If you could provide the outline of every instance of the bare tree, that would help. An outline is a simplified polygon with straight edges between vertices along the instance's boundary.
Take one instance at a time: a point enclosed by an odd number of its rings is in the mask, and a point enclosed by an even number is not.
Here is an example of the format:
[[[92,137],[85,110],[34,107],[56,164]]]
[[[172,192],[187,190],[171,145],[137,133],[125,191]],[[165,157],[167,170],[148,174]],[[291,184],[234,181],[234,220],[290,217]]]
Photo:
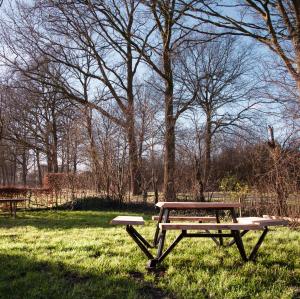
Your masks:
[[[194,16],[197,19],[222,29],[222,31],[214,33],[205,31],[206,33],[218,35],[223,35],[228,34],[246,36],[251,38],[266,46],[273,53],[275,53],[282,62],[286,70],[296,83],[299,95],[300,87],[300,17],[299,2],[291,0],[245,0],[241,1],[237,0],[231,1],[230,6],[226,1],[209,1],[203,0],[202,7],[198,9]]]
[[[198,199],[204,201],[204,192],[207,187],[211,173],[211,165],[212,141],[214,136],[222,131],[223,135],[234,127],[238,127],[246,129],[254,113],[251,109],[257,105],[256,94],[260,87],[257,81],[250,75],[253,67],[250,63],[252,56],[248,48],[238,47],[236,38],[228,37],[213,40],[211,42],[191,47],[187,49],[181,58],[176,73],[175,80],[185,89],[181,92],[194,95],[195,93],[195,109],[200,109],[200,113],[203,113],[204,119],[204,132],[202,133],[196,128],[196,139],[198,142],[198,154],[195,159],[196,179],[198,187]],[[203,168],[200,159],[202,138],[204,140],[203,161]]]
[[[147,201],[147,194],[151,185],[154,192],[154,201],[158,202],[158,171],[155,159],[155,147],[162,142],[162,134],[163,120],[160,120],[158,114],[162,107],[162,104],[153,87],[152,82],[151,84],[147,83],[142,83],[137,90],[136,97],[136,117],[137,123],[138,145],[139,166],[142,171],[142,188],[144,201]]]
[[[76,135],[67,136],[66,132],[70,126],[75,125],[75,121],[78,116],[77,111],[68,103],[62,99],[60,94],[35,81],[28,80],[28,78],[23,76],[18,76],[10,80],[9,85],[6,85],[5,91],[6,97],[3,92],[3,106],[6,116],[5,129],[6,133],[3,137],[6,141],[10,142],[16,146],[17,162],[22,165],[23,177],[24,185],[26,174],[32,165],[30,163],[36,163],[37,167],[39,184],[42,185],[42,172],[41,165],[42,161],[47,161],[47,168],[48,172],[58,172],[63,170],[65,161],[65,157],[70,165],[70,150],[67,156],[64,150],[64,145],[69,144],[68,140]],[[73,167],[77,163],[73,158],[77,156],[75,148],[72,148],[73,160]],[[28,151],[30,151],[30,155],[28,157]],[[61,162],[61,167],[58,166]]]
[[[45,63],[52,66],[46,68],[46,77],[53,79],[44,81],[44,83],[50,84],[59,92],[69,99],[96,110],[112,120],[126,131],[129,149],[132,192],[137,195],[140,191],[140,171],[138,167],[138,158],[135,129],[134,110],[134,78],[138,69],[141,55],[134,52],[130,40],[138,28],[135,23],[136,12],[138,5],[138,1],[112,1],[105,3],[85,3],[81,2],[63,3],[64,2],[48,1],[36,1],[34,7],[18,1],[19,17],[10,16],[10,21],[14,23],[13,29],[8,35],[4,32],[10,27],[7,23],[2,25],[4,39],[11,52],[17,55],[13,58],[4,54],[2,56],[10,67],[36,80],[36,70],[40,69]],[[118,116],[110,114],[106,108],[112,103],[117,106],[120,112]],[[29,68],[24,57],[28,57],[35,62],[35,68]],[[109,22],[111,17],[115,18],[116,24]],[[34,26],[38,21],[42,26]],[[117,24],[119,30],[114,29]]]
[[[175,200],[176,196],[174,184],[175,162],[175,130],[176,122],[181,114],[187,110],[194,99],[192,98],[186,99],[176,106],[174,95],[174,65],[176,62],[176,55],[181,46],[187,41],[189,36],[199,24],[195,24],[188,14],[193,12],[198,5],[198,1],[185,1],[173,0],[171,1],[142,1],[146,7],[142,12],[143,16],[148,20],[147,26],[142,27],[141,33],[137,34],[131,39],[131,43],[137,52],[141,54],[143,58],[155,73],[161,78],[163,83],[164,113],[165,124],[164,151],[164,199],[168,201]]]

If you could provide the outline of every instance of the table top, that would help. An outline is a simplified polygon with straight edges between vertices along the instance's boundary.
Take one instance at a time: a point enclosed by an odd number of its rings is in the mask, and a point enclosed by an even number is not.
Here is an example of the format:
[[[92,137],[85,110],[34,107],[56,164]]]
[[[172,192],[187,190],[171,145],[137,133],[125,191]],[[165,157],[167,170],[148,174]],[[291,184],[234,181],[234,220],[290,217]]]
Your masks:
[[[27,198],[0,198],[0,202],[24,202],[28,200]]]
[[[241,203],[231,202],[159,202],[155,205],[160,208],[179,209],[226,209],[237,208],[241,207]]]

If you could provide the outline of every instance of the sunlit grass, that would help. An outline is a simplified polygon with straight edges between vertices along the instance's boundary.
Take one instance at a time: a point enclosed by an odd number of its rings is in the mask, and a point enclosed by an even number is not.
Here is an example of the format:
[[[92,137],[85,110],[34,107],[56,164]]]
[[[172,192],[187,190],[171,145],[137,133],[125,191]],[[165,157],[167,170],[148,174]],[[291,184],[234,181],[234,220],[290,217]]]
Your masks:
[[[210,239],[184,239],[166,259],[161,266],[161,271],[149,274],[145,268],[147,260],[122,227],[111,226],[109,222],[112,218],[125,212],[101,212],[41,211],[39,212],[19,212],[17,219],[0,216],[0,298],[148,298],[300,298],[300,232],[282,228],[270,232],[260,250],[257,262],[243,263],[235,246],[229,248],[218,248]],[[149,216],[143,216],[147,221],[146,226],[137,229],[150,241],[153,237],[154,225]],[[245,236],[246,250],[250,250],[260,233],[253,233]],[[169,237],[170,242],[175,235],[173,232]]]

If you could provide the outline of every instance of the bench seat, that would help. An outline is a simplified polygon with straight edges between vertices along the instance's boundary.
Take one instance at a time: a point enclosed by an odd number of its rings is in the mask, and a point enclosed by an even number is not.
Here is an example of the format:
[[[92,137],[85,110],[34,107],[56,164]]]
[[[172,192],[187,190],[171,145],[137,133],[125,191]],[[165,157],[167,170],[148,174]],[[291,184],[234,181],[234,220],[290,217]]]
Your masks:
[[[210,216],[201,217],[195,216],[169,216],[168,220],[169,219],[171,221],[175,220],[178,221],[190,221],[207,222],[214,222],[216,221],[216,217]],[[152,216],[152,220],[156,220],[157,221],[159,217],[157,214],[156,216]]]
[[[139,216],[118,216],[111,220],[111,224],[118,225],[144,225],[144,221],[143,217]]]
[[[247,224],[241,223],[160,223],[159,225],[160,229],[165,230],[259,230],[263,228],[260,224],[252,223]]]
[[[259,224],[263,226],[273,226],[288,225],[289,221],[282,219],[275,219],[264,217],[239,217],[241,218],[237,218],[238,222],[238,223],[245,224]]]

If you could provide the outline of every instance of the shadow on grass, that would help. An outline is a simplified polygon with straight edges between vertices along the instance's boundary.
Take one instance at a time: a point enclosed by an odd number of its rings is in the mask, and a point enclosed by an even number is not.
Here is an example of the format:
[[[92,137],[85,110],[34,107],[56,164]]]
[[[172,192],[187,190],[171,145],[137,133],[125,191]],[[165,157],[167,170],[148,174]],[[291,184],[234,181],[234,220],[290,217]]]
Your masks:
[[[206,247],[202,252],[201,247],[201,242],[199,239],[199,252],[194,252],[189,256],[182,256],[176,260],[177,266],[180,268],[187,264],[191,264],[196,261],[195,267],[207,270],[210,273],[215,273],[222,269],[231,271],[242,267],[246,265],[259,266],[270,268],[274,266],[278,266],[283,267],[289,270],[295,270],[298,266],[299,255],[296,254],[294,247],[289,248],[287,247],[278,249],[275,245],[270,245],[270,241],[266,240],[261,246],[254,261],[243,262],[235,243],[230,247],[219,247],[214,244],[212,240],[206,239],[211,242],[210,249]],[[246,253],[248,257],[253,249],[259,237],[258,233],[250,239],[255,241],[253,242],[249,242],[250,238],[248,240],[244,240],[244,245]],[[178,255],[182,249],[175,248],[177,249],[169,255]],[[231,239],[226,238],[225,244]],[[190,240],[184,240],[180,243],[187,242]],[[300,283],[300,274],[297,277]],[[186,243],[184,246],[188,246]]]
[[[12,298],[16,299],[20,298],[43,298],[54,299],[63,298],[67,299],[84,298],[166,298],[166,293],[162,290],[148,283],[144,282],[143,277],[137,280],[132,277],[131,273],[121,275],[116,273],[94,273],[78,268],[73,268],[62,263],[57,263],[46,261],[36,261],[25,256],[21,255],[10,255],[0,254],[0,298]]]
[[[106,228],[110,228],[114,227],[109,222],[116,216],[121,214],[120,212],[108,211],[103,212],[89,211],[57,211],[49,210],[47,211],[31,211],[19,212],[16,219],[2,215],[0,215],[0,227],[7,228],[27,226],[31,226],[35,227],[39,229],[59,229],[82,228],[95,228],[99,227]]]
[[[126,212],[136,212],[140,213],[149,214],[158,213],[158,209],[156,208],[154,203],[150,203],[141,201],[130,201],[122,202],[119,200],[107,197],[88,197],[84,198],[80,198],[76,199],[72,202],[61,206],[60,208],[65,209],[70,209],[78,211],[83,211],[81,210],[88,211],[86,210],[95,211],[107,211],[116,210]]]

